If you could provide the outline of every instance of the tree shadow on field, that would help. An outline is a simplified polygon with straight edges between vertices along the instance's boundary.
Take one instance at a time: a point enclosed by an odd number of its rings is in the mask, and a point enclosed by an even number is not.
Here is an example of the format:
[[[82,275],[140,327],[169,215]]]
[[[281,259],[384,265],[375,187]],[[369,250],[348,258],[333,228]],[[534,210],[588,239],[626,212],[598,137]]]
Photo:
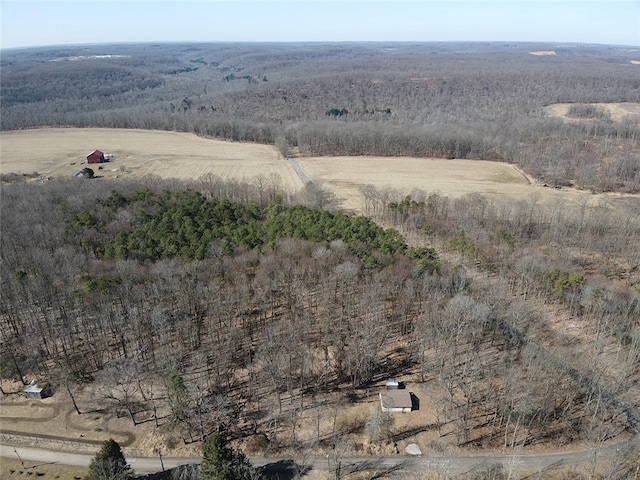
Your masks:
[[[136,480],[197,480],[199,469],[199,465],[195,464],[187,464],[183,465],[180,465],[174,468],[166,470],[162,472],[158,472],[136,476]]]
[[[366,477],[371,480],[381,478],[388,478],[390,474],[408,467],[411,463],[411,460],[400,461],[396,464],[391,466],[385,465],[382,459],[374,459],[343,466],[342,469],[342,473],[349,475],[355,474],[361,472],[370,472],[372,476]]]
[[[424,432],[434,429],[438,426],[434,423],[430,424],[422,425],[418,427],[405,430],[393,435],[393,440],[396,442],[400,441],[418,434]]]

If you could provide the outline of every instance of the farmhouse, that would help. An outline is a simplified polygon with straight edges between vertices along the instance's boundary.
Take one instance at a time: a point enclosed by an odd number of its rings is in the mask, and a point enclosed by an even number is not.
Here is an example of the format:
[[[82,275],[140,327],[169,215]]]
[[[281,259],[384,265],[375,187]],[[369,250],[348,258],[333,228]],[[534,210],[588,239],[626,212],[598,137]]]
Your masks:
[[[95,150],[88,154],[87,157],[87,163],[92,164],[105,162],[105,156],[103,152],[99,150]]]
[[[30,382],[30,384],[25,387],[23,391],[26,398],[37,399],[43,399],[51,396],[50,391],[47,385],[42,386],[38,386],[35,379]]]
[[[379,394],[381,409],[384,412],[401,412],[406,413],[412,411],[412,400],[410,392],[405,389],[388,389],[380,392]]]

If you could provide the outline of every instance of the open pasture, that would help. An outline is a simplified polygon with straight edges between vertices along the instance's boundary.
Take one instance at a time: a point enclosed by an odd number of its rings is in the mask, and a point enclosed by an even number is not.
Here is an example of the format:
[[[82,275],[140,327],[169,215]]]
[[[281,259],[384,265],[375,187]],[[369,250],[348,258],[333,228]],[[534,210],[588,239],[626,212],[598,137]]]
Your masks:
[[[287,191],[295,192],[304,186],[292,165],[272,146],[214,140],[179,132],[117,129],[44,128],[38,129],[0,132],[0,172],[24,174],[39,173],[41,178],[70,176],[85,166],[91,167],[99,178],[138,178],[153,176],[164,179],[196,180],[207,175],[215,175],[228,180],[233,179],[251,181],[259,176],[270,178],[276,176]],[[400,157],[363,157],[318,157],[296,159],[304,173],[314,182],[338,196],[343,208],[358,212],[363,208],[362,186],[372,185],[380,189],[392,189],[408,195],[413,189],[454,197],[475,193],[497,197],[519,199],[537,198],[542,201],[565,200],[588,194],[576,191],[545,188],[510,164],[489,161]],[[114,155],[113,161],[102,164],[83,165],[86,155],[95,149]]]
[[[276,173],[287,188],[294,190],[301,187],[302,183],[288,163],[275,148],[258,144],[236,143],[203,138],[191,133],[160,131],[116,129],[43,128],[39,129],[1,132],[0,137],[0,173],[37,173],[47,176],[70,176],[85,166],[92,168],[98,177],[136,178],[152,175],[165,179],[195,180],[209,174],[217,175],[225,179],[249,180],[260,174],[268,176]],[[113,161],[104,164],[83,165],[87,154],[96,149],[114,155]]]
[[[406,194],[415,189],[453,197],[458,197],[473,193],[478,193],[500,197],[521,198],[543,191],[542,187],[534,185],[525,175],[509,164],[489,161],[400,157],[320,157],[301,159],[299,162],[308,176],[344,200],[343,206],[348,209],[360,209],[363,201],[362,186],[372,185],[378,188],[389,188]]]

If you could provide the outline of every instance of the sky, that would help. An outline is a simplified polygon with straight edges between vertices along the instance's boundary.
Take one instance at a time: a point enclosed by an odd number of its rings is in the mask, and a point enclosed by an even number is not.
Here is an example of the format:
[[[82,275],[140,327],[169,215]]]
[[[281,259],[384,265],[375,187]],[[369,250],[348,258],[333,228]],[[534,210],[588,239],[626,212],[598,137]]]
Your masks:
[[[429,41],[510,41],[606,44],[640,46],[640,0],[599,0],[595,1],[563,0],[341,0],[180,0],[0,0],[0,48],[79,44],[143,42],[254,42]]]

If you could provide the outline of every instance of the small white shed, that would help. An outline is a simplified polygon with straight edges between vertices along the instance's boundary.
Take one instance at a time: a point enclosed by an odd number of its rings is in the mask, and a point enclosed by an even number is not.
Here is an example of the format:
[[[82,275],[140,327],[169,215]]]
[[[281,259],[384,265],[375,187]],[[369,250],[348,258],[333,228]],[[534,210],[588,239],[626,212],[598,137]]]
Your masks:
[[[30,384],[26,386],[23,390],[25,397],[33,399],[42,399],[51,396],[47,385],[41,386],[37,384],[35,379],[30,382]]]

